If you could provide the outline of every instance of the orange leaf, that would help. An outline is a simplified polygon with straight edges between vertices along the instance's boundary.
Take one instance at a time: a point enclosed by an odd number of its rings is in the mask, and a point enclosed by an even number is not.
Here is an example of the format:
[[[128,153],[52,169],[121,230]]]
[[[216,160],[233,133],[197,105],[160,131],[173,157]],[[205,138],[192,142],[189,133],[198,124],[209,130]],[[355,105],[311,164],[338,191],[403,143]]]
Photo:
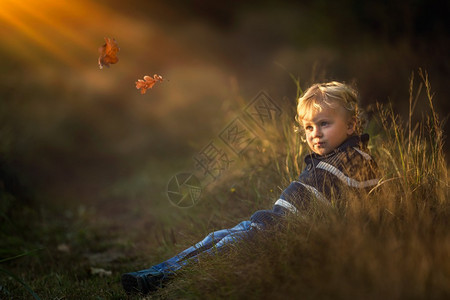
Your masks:
[[[145,94],[147,90],[147,89],[151,89],[155,84],[157,81],[162,82],[163,80],[162,76],[155,74],[151,77],[147,75],[143,77],[143,81],[142,79],[138,79],[138,80],[136,83],[136,88],[141,90],[141,94]]]
[[[118,62],[119,59],[118,59],[117,55],[120,50],[116,41],[114,38],[110,38],[106,37],[103,39],[105,40],[105,44],[101,47],[99,47],[100,57],[99,55],[98,64],[100,69],[102,69],[104,65],[105,66],[109,67],[111,65],[109,64],[114,64]]]

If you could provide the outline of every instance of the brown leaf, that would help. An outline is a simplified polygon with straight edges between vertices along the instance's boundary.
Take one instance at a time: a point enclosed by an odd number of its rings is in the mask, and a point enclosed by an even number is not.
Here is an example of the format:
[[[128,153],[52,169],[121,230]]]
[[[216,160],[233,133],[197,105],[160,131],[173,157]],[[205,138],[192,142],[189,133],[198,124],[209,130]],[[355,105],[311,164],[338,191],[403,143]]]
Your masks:
[[[155,74],[151,77],[147,75],[143,77],[143,81],[142,79],[138,79],[138,80],[136,83],[136,88],[141,90],[141,94],[145,94],[147,90],[147,89],[151,89],[155,84],[157,81],[162,82],[163,80],[162,76]]]
[[[100,57],[99,55],[98,64],[100,69],[102,69],[104,65],[105,66],[109,67],[111,65],[109,64],[114,64],[118,62],[119,59],[118,59],[117,55],[120,50],[116,41],[114,38],[111,38],[105,37],[105,44],[101,47],[99,47]]]

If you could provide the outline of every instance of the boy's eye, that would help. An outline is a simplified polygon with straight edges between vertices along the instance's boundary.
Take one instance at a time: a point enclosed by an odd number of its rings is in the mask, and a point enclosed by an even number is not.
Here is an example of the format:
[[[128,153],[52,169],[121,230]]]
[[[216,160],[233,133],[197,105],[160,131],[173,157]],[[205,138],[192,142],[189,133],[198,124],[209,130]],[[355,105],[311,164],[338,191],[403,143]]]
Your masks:
[[[320,124],[321,126],[325,126],[329,124],[330,123],[326,121],[322,121]]]
[[[311,126],[307,126],[306,125],[305,130],[310,131],[314,130],[313,129],[313,127]]]

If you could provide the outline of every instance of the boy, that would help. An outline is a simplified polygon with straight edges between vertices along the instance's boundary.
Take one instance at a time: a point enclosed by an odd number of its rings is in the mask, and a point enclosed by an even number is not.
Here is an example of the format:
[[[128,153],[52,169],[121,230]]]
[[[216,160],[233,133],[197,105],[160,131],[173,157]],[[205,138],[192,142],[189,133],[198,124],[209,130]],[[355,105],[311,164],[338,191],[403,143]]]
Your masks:
[[[219,250],[239,239],[251,237],[257,230],[262,230],[279,222],[289,213],[304,213],[312,201],[320,201],[328,203],[337,196],[342,195],[343,188],[349,188],[356,192],[369,189],[377,185],[379,181],[376,177],[376,165],[369,154],[364,152],[369,138],[368,134],[358,135],[361,129],[361,120],[356,91],[343,83],[335,82],[312,85],[298,101],[296,117],[304,131],[307,144],[312,152],[305,157],[306,167],[300,175],[298,180],[291,183],[283,192],[280,197],[275,203],[272,210],[261,210],[254,213],[249,220],[241,222],[235,227],[214,232],[210,234],[202,241],[166,261],[145,270],[122,274],[122,285],[127,293],[139,292],[145,294],[156,289],[175,272],[188,263],[197,260],[199,255]]]

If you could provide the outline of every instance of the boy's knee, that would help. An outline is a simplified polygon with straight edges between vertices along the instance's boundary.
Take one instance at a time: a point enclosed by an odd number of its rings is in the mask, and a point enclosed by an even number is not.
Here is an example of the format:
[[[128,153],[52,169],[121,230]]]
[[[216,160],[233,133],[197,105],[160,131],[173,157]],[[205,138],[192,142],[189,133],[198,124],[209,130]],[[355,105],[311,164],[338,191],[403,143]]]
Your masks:
[[[250,218],[250,219],[253,225],[254,223],[256,227],[261,229],[266,228],[269,226],[272,226],[278,223],[281,219],[283,215],[278,213],[276,213],[272,210],[259,210],[254,213]]]

